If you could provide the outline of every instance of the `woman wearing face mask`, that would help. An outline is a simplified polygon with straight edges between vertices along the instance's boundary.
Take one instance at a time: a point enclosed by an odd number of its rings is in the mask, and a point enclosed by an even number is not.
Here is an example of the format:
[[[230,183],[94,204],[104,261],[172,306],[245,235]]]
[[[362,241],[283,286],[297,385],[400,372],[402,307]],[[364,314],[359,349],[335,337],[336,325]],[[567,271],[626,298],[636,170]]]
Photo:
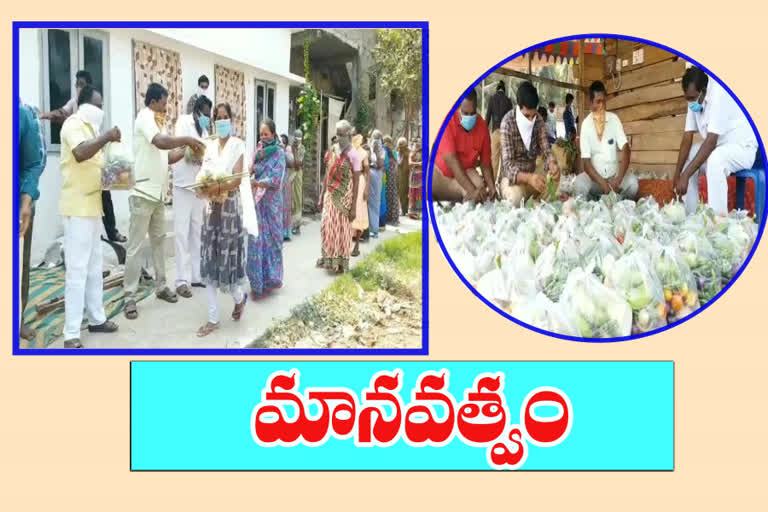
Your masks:
[[[369,155],[370,169],[370,179],[368,205],[369,229],[369,234],[371,238],[378,238],[381,221],[382,195],[385,190],[383,182],[384,176],[385,153],[384,153],[381,140],[382,136],[380,131],[374,130],[371,135],[371,142]]]
[[[183,159],[174,165],[172,174],[174,187],[173,196],[175,254],[176,266],[176,293],[185,298],[193,297],[190,287],[202,287],[200,269],[201,231],[205,202],[188,187],[195,183],[195,179],[202,166],[202,156],[188,149]],[[203,139],[208,137],[211,129],[210,118],[212,102],[202,95],[195,103],[192,114],[179,116],[175,128],[175,135]]]
[[[409,188],[408,186],[410,170],[409,165],[409,156],[410,152],[407,141],[404,137],[400,137],[397,143],[398,189],[400,204],[402,210],[402,214],[405,215],[408,213],[408,206]]]
[[[393,148],[393,141],[391,136],[387,135],[384,138],[385,151],[387,152],[387,180],[386,191],[387,213],[387,223],[393,226],[398,226],[401,209],[398,188],[398,161]]]
[[[351,256],[355,257],[359,256],[359,243],[364,231],[368,228],[369,224],[367,203],[368,199],[368,191],[367,184],[369,181],[370,170],[368,153],[363,147],[363,135],[357,134],[351,140],[353,148],[358,154],[361,162],[362,172],[359,182],[356,204],[356,218],[351,224],[353,239],[355,243]]]
[[[410,152],[409,161],[410,174],[409,179],[408,214],[411,219],[420,219],[422,207],[422,149],[420,140],[417,140],[414,144],[413,150]]]
[[[352,129],[349,121],[341,120],[336,125],[336,133],[338,140],[340,155],[335,159],[326,176],[319,206],[322,213],[321,240],[321,257],[316,265],[339,275],[348,269],[352,238],[350,237],[351,224],[356,218],[355,200],[358,194],[359,180],[362,168],[359,154],[352,146],[350,138]]]
[[[252,168],[254,198],[260,231],[258,237],[249,237],[247,272],[250,283],[252,299],[257,299],[282,286],[283,276],[283,267],[282,246],[285,223],[282,198],[284,193],[282,187],[283,181],[287,181],[286,174],[285,154],[278,141],[274,122],[266,118],[259,127],[260,138],[255,155]]]
[[[209,201],[204,211],[201,258],[201,281],[205,284],[209,303],[208,322],[197,331],[199,338],[208,335],[219,327],[220,321],[217,305],[217,290],[232,295],[235,305],[231,316],[234,321],[240,321],[248,297],[240,287],[246,276],[246,264],[247,256],[246,235],[258,236],[258,227],[245,160],[245,145],[242,140],[232,135],[231,107],[225,103],[216,106],[214,123],[217,139],[207,144],[204,158],[205,164],[228,170],[233,175],[245,173],[245,176],[206,186],[201,189],[201,195],[218,199]]]
[[[84,309],[88,318],[88,332],[110,333],[117,330],[117,324],[106,319],[103,304],[102,250],[101,239],[102,195],[96,192],[101,191],[101,176],[104,159],[103,149],[107,143],[121,141],[121,132],[116,126],[103,134],[99,133],[104,116],[101,94],[90,85],[86,85],[81,91],[78,100],[78,111],[64,122],[61,132],[61,169],[63,184],[61,189],[59,213],[62,217],[64,229],[64,248],[66,259],[64,348],[83,348],[80,339],[81,324]]]
[[[294,167],[294,158],[292,148],[289,142],[289,137],[283,133],[280,137],[282,143],[281,146],[285,153],[286,165],[285,175],[282,181],[282,198],[283,220],[283,241],[290,241],[293,235],[292,230],[293,221],[292,214],[292,202],[291,171]]]

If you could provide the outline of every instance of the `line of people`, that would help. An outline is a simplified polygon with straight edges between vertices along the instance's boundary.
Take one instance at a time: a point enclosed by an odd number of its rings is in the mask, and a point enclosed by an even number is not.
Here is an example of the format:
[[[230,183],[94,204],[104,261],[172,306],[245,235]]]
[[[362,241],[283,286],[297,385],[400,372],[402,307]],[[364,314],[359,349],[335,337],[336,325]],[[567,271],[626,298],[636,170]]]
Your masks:
[[[539,95],[533,83],[526,81],[519,86],[514,108],[507,101],[502,81],[486,112],[493,130],[477,112],[477,93],[471,90],[449,121],[437,151],[433,176],[433,199],[437,201],[486,201],[499,197],[520,204],[529,197],[543,195],[549,179],[558,182],[561,170],[550,148],[553,142],[553,124],[549,119],[554,113],[554,103],[549,103],[549,110],[539,106]],[[741,169],[750,168],[755,160],[758,143],[749,123],[734,100],[718,83],[693,65],[683,75],[681,83],[683,94],[689,104],[681,145],[672,184],[676,193],[685,198],[688,213],[695,211],[698,201],[698,177],[700,172],[706,172],[709,204],[719,215],[727,212],[727,176]],[[582,123],[580,135],[576,137],[577,120],[572,112],[573,94],[567,93],[564,117],[567,138],[576,139],[584,172],[576,176],[572,187],[577,196],[596,197],[613,191],[628,199],[636,198],[639,185],[637,176],[630,172],[631,148],[619,116],[606,110],[607,92],[602,81],[594,81],[589,88],[590,112]],[[693,144],[694,133],[700,134],[704,142]]]
[[[208,301],[208,319],[197,331],[198,336],[206,336],[218,328],[221,320],[217,305],[218,291],[233,296],[232,320],[241,320],[249,296],[255,301],[283,285],[283,243],[300,233],[304,150],[301,131],[296,131],[291,142],[285,134],[279,136],[273,121],[266,118],[259,127],[259,140],[252,159],[247,159],[244,140],[233,134],[231,107],[224,102],[214,106],[201,87],[189,112],[177,119],[173,136],[167,133],[165,118],[169,93],[161,84],[152,83],[144,96],[145,107],[135,117],[133,139],[135,185],[129,197],[130,227],[127,239],[124,281],[124,316],[130,320],[138,319],[137,297],[145,239],[149,239],[154,271],[154,290],[156,297],[170,303],[193,296],[192,288],[205,288]],[[102,94],[88,83],[79,88],[76,107],[63,123],[61,133],[61,169],[63,180],[59,209],[63,221],[66,264],[64,347],[82,349],[81,328],[84,312],[90,333],[111,333],[119,330],[116,323],[106,318],[103,303],[102,253],[100,220],[105,208],[100,191],[107,144],[120,142],[123,135],[117,126],[102,132],[104,115]],[[353,237],[357,243],[366,235],[377,237],[382,222],[397,226],[401,210],[397,171],[409,170],[408,215],[419,217],[421,201],[421,148],[418,142],[410,153],[403,138],[398,153],[393,152],[391,139],[375,131],[371,151],[359,135],[352,140],[352,127],[346,120],[337,124],[336,142],[327,157],[322,199],[321,266],[339,274],[348,269]],[[20,103],[21,236],[28,231],[45,153],[36,111]],[[166,284],[165,211],[169,166],[173,168],[173,195],[176,266],[175,292]],[[203,161],[226,172],[232,178],[199,185]],[[242,289],[247,278],[250,294]]]

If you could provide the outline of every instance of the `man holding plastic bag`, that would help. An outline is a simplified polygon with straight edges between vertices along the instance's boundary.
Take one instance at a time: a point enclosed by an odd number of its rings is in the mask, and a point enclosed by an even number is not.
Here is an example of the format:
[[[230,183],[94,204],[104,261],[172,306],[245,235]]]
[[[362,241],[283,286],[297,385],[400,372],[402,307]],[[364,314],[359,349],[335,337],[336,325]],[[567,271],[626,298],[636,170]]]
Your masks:
[[[538,113],[539,95],[531,82],[526,81],[517,89],[517,107],[506,114],[501,123],[501,160],[499,176],[499,190],[502,198],[509,200],[516,205],[520,205],[527,198],[534,196],[552,198],[557,192],[559,180],[559,171],[556,159],[550,149],[546,123]]]
[[[628,173],[631,151],[621,121],[616,114],[606,111],[606,89],[602,81],[595,81],[590,85],[589,94],[592,110],[582,124],[579,144],[584,171],[574,181],[573,187],[575,194],[583,197],[598,196],[615,192],[628,199],[633,199],[637,196],[638,180],[634,174]],[[617,161],[619,151],[622,155],[621,164]]]
[[[63,181],[60,198],[60,213],[63,219],[66,266],[65,291],[65,323],[63,331],[65,348],[84,348],[79,338],[84,308],[88,318],[88,331],[92,333],[113,333],[119,328],[115,323],[107,320],[103,305],[102,247],[100,238],[102,211],[102,169],[104,165],[104,147],[110,142],[120,141],[121,134],[117,126],[99,135],[104,116],[101,94],[90,85],[85,85],[79,94],[77,112],[64,122],[61,132],[61,170]]]

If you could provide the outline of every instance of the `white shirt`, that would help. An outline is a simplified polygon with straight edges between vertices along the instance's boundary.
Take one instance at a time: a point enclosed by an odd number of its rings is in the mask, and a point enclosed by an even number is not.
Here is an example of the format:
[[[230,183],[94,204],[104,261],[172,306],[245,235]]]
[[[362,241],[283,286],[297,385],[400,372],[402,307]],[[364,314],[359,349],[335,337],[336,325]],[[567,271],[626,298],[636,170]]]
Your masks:
[[[556,116],[556,111],[547,110],[547,130],[550,137],[555,138],[557,137],[556,132],[557,121]]]
[[[627,142],[621,121],[617,115],[611,112],[605,112],[605,125],[602,140],[598,139],[592,112],[585,118],[582,124],[580,138],[580,149],[582,158],[590,158],[592,165],[598,174],[604,178],[614,177],[618,171],[618,151],[622,150]]]
[[[155,120],[155,112],[146,107],[139,112],[135,121],[133,142],[134,150],[136,180],[148,180],[136,184],[133,195],[149,199],[146,194],[160,201],[164,201],[168,182],[168,150],[161,150],[152,144],[153,138],[160,134],[166,135],[165,127],[159,128]],[[145,194],[136,191],[143,191]]]
[[[69,115],[72,115],[77,112],[77,99],[76,97],[72,97],[62,108],[63,111]]]
[[[729,143],[738,144],[744,146],[757,146],[757,141],[755,135],[744,114],[731,96],[715,80],[710,77],[708,83],[703,104],[703,111],[695,113],[688,108],[685,131],[690,132],[698,131],[702,138],[706,138],[709,133],[718,134],[717,146]]]
[[[173,185],[177,187],[184,187],[194,184],[196,176],[199,171],[201,166],[188,162],[185,157],[173,166]],[[192,114],[187,114],[179,117],[175,126],[174,132],[177,137],[193,137],[199,139],[207,138],[208,134],[206,130],[202,130],[202,136],[199,135],[196,129],[194,118]]]

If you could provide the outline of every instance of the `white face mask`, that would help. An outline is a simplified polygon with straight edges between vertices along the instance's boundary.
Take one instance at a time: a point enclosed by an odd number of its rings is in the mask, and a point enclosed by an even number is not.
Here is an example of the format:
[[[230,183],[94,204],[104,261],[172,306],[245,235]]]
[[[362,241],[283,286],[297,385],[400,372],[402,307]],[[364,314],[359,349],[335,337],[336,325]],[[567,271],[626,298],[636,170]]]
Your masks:
[[[104,118],[105,112],[101,109],[91,104],[82,104],[78,109],[78,113],[82,119],[91,125],[96,131],[100,130]]]
[[[535,118],[532,120],[527,119],[522,113],[518,106],[516,109],[516,122],[520,133],[524,143],[527,150],[530,150],[532,135],[533,130],[535,122]]]
[[[198,96],[206,96],[207,98],[207,89],[204,89],[200,87],[198,89]]]

